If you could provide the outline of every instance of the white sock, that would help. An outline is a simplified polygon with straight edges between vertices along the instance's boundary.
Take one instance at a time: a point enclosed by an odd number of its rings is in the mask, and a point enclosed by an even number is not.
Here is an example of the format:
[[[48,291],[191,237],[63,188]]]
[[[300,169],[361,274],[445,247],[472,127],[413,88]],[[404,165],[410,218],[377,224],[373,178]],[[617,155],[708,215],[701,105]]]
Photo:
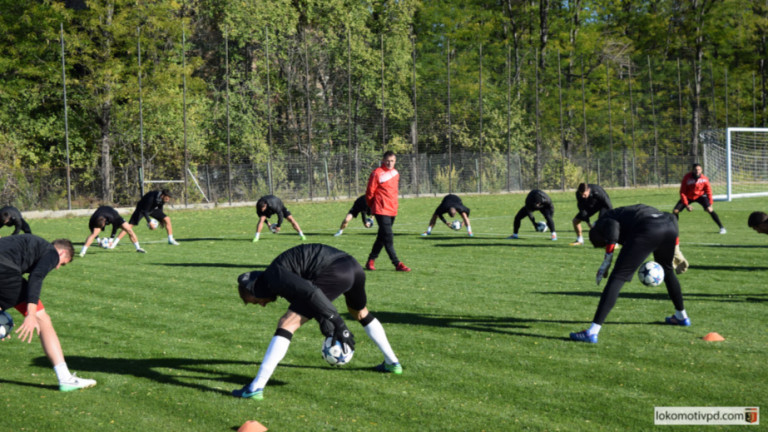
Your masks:
[[[302,231],[300,231],[302,230],[298,231],[299,236],[303,236],[304,235]]]
[[[587,331],[587,334],[592,335],[597,335],[599,332],[602,326],[595,323],[592,323],[590,327]]]
[[[251,393],[257,389],[265,387],[276,367],[286,354],[291,342],[292,341],[282,336],[275,335],[271,340],[263,359],[261,365],[257,374],[250,384],[248,389]]]
[[[87,245],[84,245],[81,250],[80,253],[81,255],[85,255],[86,251],[87,251],[88,247]]]
[[[472,226],[468,225],[465,227],[467,228],[467,232],[472,232],[471,227]]]
[[[341,229],[335,234],[337,235],[341,235],[343,233],[343,229]]]
[[[170,241],[174,241],[173,235],[168,234],[170,235],[168,235],[168,240]]]
[[[136,249],[137,250],[141,249],[140,248],[139,242],[137,241],[138,242],[133,243]]]
[[[384,328],[378,319],[374,318],[364,329],[371,340],[373,340],[383,354],[386,362],[388,364],[400,363],[389,343]]]
[[[111,248],[112,248],[116,247],[120,240],[120,238],[115,238],[112,243]]]
[[[426,231],[427,234],[431,234],[432,228],[432,226],[428,226],[427,230]]]
[[[72,376],[65,362],[59,364],[54,366],[54,370],[57,376],[59,383],[69,380]]]
[[[675,312],[675,317],[679,320],[684,320],[688,318],[688,317],[686,312],[685,309],[678,311]]]
[[[578,236],[576,242],[581,243],[585,242],[584,241],[583,236]]]
[[[260,233],[258,232],[256,233],[255,234],[255,239],[259,239],[260,235]]]

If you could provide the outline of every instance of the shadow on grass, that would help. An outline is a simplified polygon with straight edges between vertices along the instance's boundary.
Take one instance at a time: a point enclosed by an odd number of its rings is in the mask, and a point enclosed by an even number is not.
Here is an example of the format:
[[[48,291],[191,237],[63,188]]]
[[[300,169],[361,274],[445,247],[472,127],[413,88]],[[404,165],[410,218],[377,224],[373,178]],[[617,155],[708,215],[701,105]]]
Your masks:
[[[375,311],[375,315],[384,325],[393,324],[415,325],[445,328],[452,328],[470,331],[474,331],[555,340],[570,340],[566,337],[557,337],[546,335],[509,330],[511,329],[530,329],[532,324],[542,323],[575,324],[583,325],[586,321],[578,321],[556,320],[508,317],[488,316],[448,315],[402,313],[395,312]]]
[[[151,265],[159,266],[180,267],[205,267],[228,268],[238,268],[254,270],[265,269],[267,265],[242,264],[220,263],[201,263],[151,263]]]
[[[749,249],[763,249],[768,248],[768,246],[764,245],[746,245],[724,244],[705,244],[703,245],[697,244],[696,247],[703,247],[722,248],[726,248]]]
[[[713,265],[701,266],[695,265],[691,265],[688,269],[695,270],[710,270],[739,271],[753,271],[768,270],[768,267],[764,266],[735,266]]]
[[[69,367],[74,371],[87,377],[89,372],[103,373],[117,375],[127,375],[150,380],[162,384],[168,384],[203,391],[211,391],[227,395],[233,390],[249,382],[254,377],[230,373],[220,370],[222,365],[226,366],[230,365],[241,366],[244,371],[255,372],[253,366],[258,363],[247,361],[183,358],[151,358],[147,359],[131,358],[116,358],[73,356],[67,356],[66,360]],[[204,381],[233,383],[232,389],[224,389],[216,388],[215,384],[210,386],[198,383]],[[33,359],[33,366],[50,367],[50,363],[47,357],[41,356]],[[58,386],[47,386],[5,381],[0,379],[3,382],[47,388],[58,388]],[[282,386],[285,382],[270,380],[269,386]]]
[[[708,301],[734,303],[743,302],[764,302],[768,301],[768,294],[762,293],[741,293],[737,294],[731,293],[720,294],[698,293],[687,293],[683,287],[683,297],[685,300],[692,299],[699,301]],[[660,292],[656,293],[645,293],[627,292],[623,291],[619,294],[619,298],[669,301],[669,297],[664,286],[659,286]],[[548,292],[535,292],[536,294],[592,297],[599,298],[602,292],[591,291],[552,291]]]
[[[493,246],[508,247],[531,248],[554,248],[559,246],[555,242],[543,243],[539,244],[521,243],[515,241],[511,241],[504,243],[500,243],[497,238],[497,243],[439,243],[434,245],[434,247],[484,247]]]

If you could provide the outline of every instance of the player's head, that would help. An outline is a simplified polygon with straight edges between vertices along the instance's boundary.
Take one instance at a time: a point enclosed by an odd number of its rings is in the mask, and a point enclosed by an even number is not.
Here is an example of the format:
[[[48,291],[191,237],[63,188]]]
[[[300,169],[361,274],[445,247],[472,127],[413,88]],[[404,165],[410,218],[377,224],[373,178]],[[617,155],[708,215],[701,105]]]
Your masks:
[[[617,238],[620,227],[617,220],[610,218],[599,218],[592,227],[589,232],[589,238],[594,247],[598,248],[601,247],[605,247],[608,243],[608,238],[613,237]]]
[[[244,304],[258,304],[265,307],[270,302],[275,301],[276,297],[272,294],[258,288],[255,284],[262,272],[260,271],[253,271],[241,274],[238,278],[238,290],[240,298],[243,300]]]
[[[172,194],[166,189],[162,189],[161,192],[161,197],[164,203],[166,203],[170,201],[172,197]]]
[[[95,226],[98,228],[103,230],[106,225],[106,217],[102,216],[99,216],[96,220]]]
[[[394,168],[396,161],[396,156],[394,152],[390,151],[386,151],[383,155],[382,160],[382,165],[389,169],[390,169]]]
[[[452,207],[450,207],[448,211],[449,215],[452,217],[454,217],[457,213],[457,212],[456,208]]]
[[[257,202],[257,209],[262,212],[263,212],[267,209],[268,205],[266,201],[264,200],[265,201],[261,201]]]
[[[757,211],[751,213],[748,219],[748,226],[754,230],[759,233],[768,234],[768,215],[764,212]]]
[[[585,199],[588,198],[591,190],[588,184],[586,183],[580,183],[577,189],[577,196],[578,196]]]
[[[56,268],[58,268],[69,263],[74,255],[74,247],[69,239],[57,239],[52,243],[58,253],[60,258],[59,263]]]
[[[0,215],[0,222],[3,225],[10,223],[11,215],[9,211],[3,211]]]
[[[701,165],[697,163],[693,163],[695,164],[692,164],[691,173],[693,174],[694,178],[696,178],[700,177],[703,171],[703,169]]]

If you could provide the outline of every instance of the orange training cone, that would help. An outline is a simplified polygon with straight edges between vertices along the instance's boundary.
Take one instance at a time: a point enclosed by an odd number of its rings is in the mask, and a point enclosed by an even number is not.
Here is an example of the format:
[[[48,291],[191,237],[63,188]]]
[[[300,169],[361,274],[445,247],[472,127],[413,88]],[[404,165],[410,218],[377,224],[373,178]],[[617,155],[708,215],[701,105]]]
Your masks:
[[[249,420],[244,423],[238,430],[237,432],[264,432],[268,430],[267,428],[257,421],[253,420]]]
[[[725,340],[721,335],[716,332],[711,332],[704,336],[703,339],[705,341],[714,342],[719,341],[723,341]]]

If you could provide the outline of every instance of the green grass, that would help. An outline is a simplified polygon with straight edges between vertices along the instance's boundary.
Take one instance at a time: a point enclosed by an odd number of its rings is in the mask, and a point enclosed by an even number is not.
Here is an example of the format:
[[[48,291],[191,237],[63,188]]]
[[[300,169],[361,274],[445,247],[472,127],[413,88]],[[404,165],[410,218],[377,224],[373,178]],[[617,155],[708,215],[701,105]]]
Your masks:
[[[338,370],[325,365],[319,353],[322,337],[313,321],[296,333],[287,356],[272,377],[262,402],[234,399],[228,393],[251,380],[287,303],[283,299],[265,308],[243,305],[236,294],[236,275],[265,266],[279,253],[301,242],[288,224],[280,235],[263,233],[260,243],[251,244],[256,219],[254,209],[170,210],[180,247],[168,246],[162,233],[141,226],[136,231],[147,254],[136,254],[127,238],[114,252],[92,247],[86,257],[48,275],[42,298],[55,323],[71,370],[99,382],[95,388],[71,393],[59,393],[55,376],[36,339],[31,345],[7,340],[0,348],[2,429],[17,431],[231,431],[253,418],[274,431],[592,431],[667,430],[653,425],[654,406],[767,406],[766,323],[768,236],[758,235],[745,225],[750,211],[768,209],[768,199],[757,198],[714,204],[729,231],[725,236],[698,206],[680,220],[682,248],[692,268],[680,278],[693,327],[683,328],[660,324],[674,311],[663,287],[649,289],[634,281],[626,284],[600,335],[599,345],[568,342],[568,332],[585,329],[595,312],[601,288],[595,286],[594,275],[604,256],[600,249],[567,246],[574,238],[570,221],[577,210],[572,192],[554,194],[559,241],[553,242],[524,221],[520,241],[505,240],[525,195],[463,196],[471,211],[474,239],[438,224],[430,238],[419,237],[441,197],[403,199],[395,227],[395,244],[401,259],[414,270],[410,274],[395,272],[383,253],[367,280],[370,310],[381,320],[405,369],[401,377],[370,372],[382,357],[357,323],[349,323],[358,343],[353,362]],[[342,237],[332,237],[352,202],[287,203],[311,241],[337,246],[364,262],[376,233],[354,219]],[[34,232],[46,238],[70,237],[80,246],[87,235],[87,217],[29,221]],[[646,203],[670,212],[676,200],[676,189],[609,190],[615,206]],[[713,330],[726,337],[724,342],[710,344],[700,339]],[[702,430],[698,425],[674,430]],[[706,430],[728,430],[713,425]]]

